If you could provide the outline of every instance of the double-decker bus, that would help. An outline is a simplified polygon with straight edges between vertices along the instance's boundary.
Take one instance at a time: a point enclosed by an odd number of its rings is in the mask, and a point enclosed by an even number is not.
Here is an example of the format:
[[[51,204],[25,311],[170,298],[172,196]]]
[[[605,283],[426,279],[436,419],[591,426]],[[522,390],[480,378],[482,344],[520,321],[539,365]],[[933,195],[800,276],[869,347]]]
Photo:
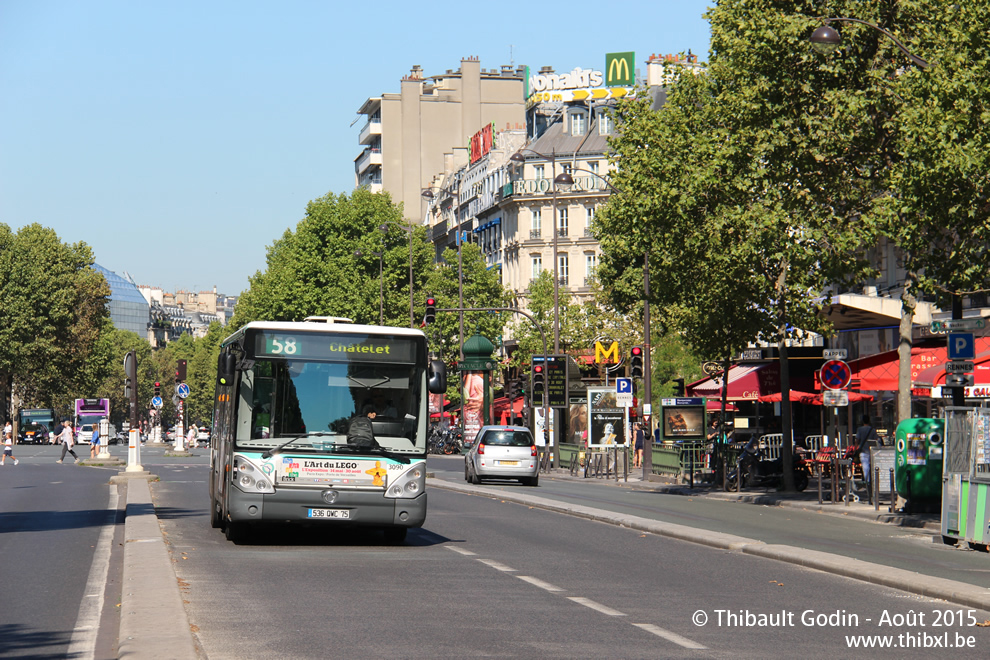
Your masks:
[[[76,441],[80,443],[90,443],[94,426],[98,427],[101,420],[110,418],[110,400],[105,398],[88,398],[86,399],[75,399],[74,418],[74,425],[76,436]]]
[[[426,337],[420,330],[351,324],[346,318],[311,317],[302,322],[250,322],[221,343],[212,425],[209,486],[212,526],[223,529],[227,538],[236,543],[257,524],[271,521],[319,525],[380,527],[389,543],[402,543],[409,528],[422,526],[427,513],[426,466],[428,423],[428,394],[446,391],[446,370],[441,360],[428,360]]]

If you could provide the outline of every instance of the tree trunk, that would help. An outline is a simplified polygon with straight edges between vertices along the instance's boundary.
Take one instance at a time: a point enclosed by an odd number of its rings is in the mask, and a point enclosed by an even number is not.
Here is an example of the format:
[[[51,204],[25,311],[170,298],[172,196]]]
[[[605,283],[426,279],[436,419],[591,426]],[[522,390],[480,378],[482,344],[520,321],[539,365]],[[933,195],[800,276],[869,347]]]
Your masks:
[[[787,314],[785,290],[786,277],[788,264],[783,262],[778,280],[779,319],[778,342],[780,373],[781,395],[782,439],[781,450],[781,460],[783,475],[783,490],[787,492],[794,492],[796,489],[793,471],[792,430],[789,366],[787,356]]]
[[[911,382],[911,364],[912,334],[913,320],[917,303],[916,297],[910,292],[911,279],[905,281],[901,297],[902,304],[899,328],[898,357],[898,389],[897,408],[898,416],[897,423],[909,419],[913,416],[912,411]]]

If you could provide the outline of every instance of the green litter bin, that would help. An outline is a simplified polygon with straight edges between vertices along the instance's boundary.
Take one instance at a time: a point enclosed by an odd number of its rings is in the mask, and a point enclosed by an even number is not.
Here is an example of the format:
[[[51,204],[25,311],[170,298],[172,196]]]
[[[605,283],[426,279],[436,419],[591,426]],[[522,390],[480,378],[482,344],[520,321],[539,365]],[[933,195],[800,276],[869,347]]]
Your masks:
[[[900,422],[896,428],[895,439],[895,487],[898,495],[906,500],[908,510],[914,510],[940,504],[942,492],[943,447],[945,425],[943,419],[923,418],[915,418]]]

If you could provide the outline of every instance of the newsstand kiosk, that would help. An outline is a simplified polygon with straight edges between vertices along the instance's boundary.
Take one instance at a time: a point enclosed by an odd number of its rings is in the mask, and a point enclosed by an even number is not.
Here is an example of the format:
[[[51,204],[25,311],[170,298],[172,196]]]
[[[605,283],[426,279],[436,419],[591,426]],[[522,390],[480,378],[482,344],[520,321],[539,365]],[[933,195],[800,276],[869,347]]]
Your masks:
[[[943,467],[941,530],[943,541],[948,544],[954,544],[961,540],[966,541],[972,548],[986,550],[990,540],[990,409],[951,407],[946,409],[945,430],[945,453]]]

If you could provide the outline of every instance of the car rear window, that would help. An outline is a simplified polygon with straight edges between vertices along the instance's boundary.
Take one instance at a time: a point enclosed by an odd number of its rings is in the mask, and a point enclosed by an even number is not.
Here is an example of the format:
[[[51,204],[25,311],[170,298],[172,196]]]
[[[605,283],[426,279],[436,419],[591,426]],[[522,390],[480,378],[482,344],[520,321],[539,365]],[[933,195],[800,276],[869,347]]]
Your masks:
[[[482,444],[504,446],[529,446],[533,444],[531,434],[524,431],[499,431],[486,433]]]

